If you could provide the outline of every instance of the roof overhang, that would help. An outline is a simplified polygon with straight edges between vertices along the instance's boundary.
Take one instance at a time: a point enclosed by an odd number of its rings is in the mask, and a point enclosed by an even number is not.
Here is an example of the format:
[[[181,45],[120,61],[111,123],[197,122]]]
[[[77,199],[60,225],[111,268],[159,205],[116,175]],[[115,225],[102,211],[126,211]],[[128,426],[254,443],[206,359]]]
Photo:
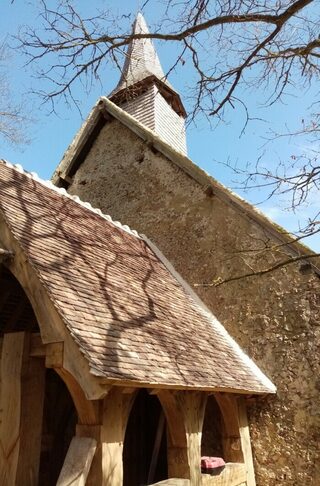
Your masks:
[[[129,86],[127,86],[118,91],[111,93],[109,99],[118,106],[139,96],[143,93],[152,85],[156,85],[156,86],[161,94],[172,107],[177,114],[182,117],[186,119],[187,114],[184,108],[183,104],[179,95],[165,83],[157,78],[156,76],[151,74],[151,75]]]
[[[6,264],[20,283],[30,301],[39,324],[43,344],[63,343],[63,366],[77,381],[89,399],[99,399],[107,393],[109,385],[184,390],[215,391],[251,395],[262,395],[275,392],[275,387],[269,380],[240,348],[213,315],[202,308],[198,298],[189,291],[174,270],[150,241],[126,230],[64,191],[53,187],[35,176],[0,161],[1,179],[0,246],[15,256]],[[172,299],[176,299],[184,310],[183,314],[207,336],[202,345],[191,347],[198,360],[196,371],[194,360],[190,369],[190,350],[185,349],[186,340],[182,335],[187,332],[178,311],[175,320],[171,335],[163,341],[168,320],[162,312],[153,321],[154,333],[149,335],[150,325],[139,327],[142,341],[135,342],[136,350],[138,342],[148,343],[147,349],[159,349],[159,353],[167,364],[156,367],[146,351],[142,348],[144,367],[140,368],[140,353],[130,351],[135,334],[132,327],[122,328],[122,324],[127,322],[126,318],[115,320],[108,306],[108,299],[103,305],[105,292],[99,279],[101,268],[107,266],[106,254],[115,250],[109,242],[114,231],[116,235],[117,246],[130,245],[129,262],[135,254],[138,260],[132,268],[136,269],[141,257],[143,262],[142,271],[130,273],[137,292],[132,298],[135,303],[143,272],[147,271],[146,261],[150,261],[154,274],[150,288],[155,302],[163,297],[162,286],[169,290],[168,305],[172,310]],[[115,360],[111,366],[102,364],[115,354],[102,346],[106,334],[114,344],[119,324],[123,332],[128,332],[126,344],[116,349]],[[95,252],[92,252],[92,234],[91,227],[98,224],[101,232]],[[179,354],[184,372],[177,363],[176,346],[170,350],[173,334],[182,347]],[[149,300],[143,303],[143,298],[133,316],[149,316],[146,311]],[[222,376],[209,366],[207,350],[214,361],[223,371]],[[82,278],[91,289],[99,282],[100,295],[86,291]],[[131,286],[119,294],[131,299]],[[71,260],[72,250],[81,248],[81,252]],[[96,304],[100,310],[100,321],[96,321]],[[223,343],[223,350],[216,351],[218,342]],[[115,275],[125,268],[121,263]],[[204,360],[206,371],[198,365]],[[83,314],[83,304],[88,312]],[[153,341],[158,332],[159,340]]]

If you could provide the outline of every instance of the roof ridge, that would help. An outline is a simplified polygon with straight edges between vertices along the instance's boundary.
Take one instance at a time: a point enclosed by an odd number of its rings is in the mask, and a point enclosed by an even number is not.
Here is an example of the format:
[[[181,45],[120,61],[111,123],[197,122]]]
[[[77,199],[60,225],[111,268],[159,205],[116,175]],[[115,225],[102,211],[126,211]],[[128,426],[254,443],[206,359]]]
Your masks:
[[[31,179],[56,192],[62,196],[64,196],[74,201],[74,202],[96,214],[109,222],[115,226],[136,237],[142,239],[138,232],[132,229],[128,225],[124,225],[118,221],[114,221],[110,215],[105,214],[98,208],[94,208],[89,202],[85,202],[80,199],[77,195],[72,195],[67,192],[65,188],[60,188],[53,184],[51,180],[45,180],[39,177],[39,176],[36,172],[32,172],[25,170],[21,164],[12,164],[4,159],[0,159],[0,162],[4,163],[8,167],[13,169]]]

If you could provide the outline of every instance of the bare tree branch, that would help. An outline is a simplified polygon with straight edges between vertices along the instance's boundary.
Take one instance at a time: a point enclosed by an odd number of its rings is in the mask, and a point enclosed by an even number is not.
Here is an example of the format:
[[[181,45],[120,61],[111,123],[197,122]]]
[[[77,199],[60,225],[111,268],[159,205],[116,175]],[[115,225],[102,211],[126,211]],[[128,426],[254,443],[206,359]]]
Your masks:
[[[41,17],[45,28],[36,30],[28,27],[21,32],[19,38],[20,46],[28,57],[28,62],[39,67],[38,76],[51,84],[51,88],[40,93],[44,100],[50,102],[53,110],[57,101],[61,98],[80,106],[73,94],[74,86],[81,81],[88,91],[99,78],[101,69],[105,70],[111,65],[121,69],[127,46],[133,39],[150,38],[169,44],[181,46],[167,72],[183,69],[186,64],[195,73],[195,82],[191,89],[192,106],[190,110],[192,121],[199,113],[217,120],[226,120],[230,109],[240,107],[245,113],[244,131],[251,117],[242,94],[248,89],[265,89],[266,95],[262,102],[267,107],[283,100],[288,90],[316,83],[320,77],[320,49],[319,30],[320,20],[317,0],[196,0],[165,0],[164,5],[164,14],[150,34],[128,34],[130,16],[115,16],[112,11],[100,12],[89,18],[82,18],[76,7],[76,1],[62,0],[55,9],[51,3],[42,0]],[[240,187],[246,190],[257,188],[268,190],[267,199],[282,196],[289,198],[291,210],[295,211],[299,206],[308,202],[314,193],[319,193],[320,175],[319,149],[315,148],[314,153],[303,153],[293,154],[290,160],[282,161],[276,169],[262,158],[250,168],[238,170],[237,174],[243,176]],[[300,129],[291,129],[282,134],[273,134],[273,138],[284,136],[310,136],[312,143],[319,143],[319,130],[320,111],[315,109]],[[317,211],[297,233],[297,237],[318,232],[320,218]],[[147,0],[142,8],[157,5],[157,0]]]
[[[269,273],[273,272],[278,269],[285,267],[289,265],[300,261],[304,261],[320,257],[320,253],[312,253],[307,255],[292,256],[288,258],[266,268],[261,270],[254,270],[250,272],[246,273],[242,273],[238,275],[229,277],[225,279],[219,277],[212,282],[204,283],[195,283],[193,287],[218,287],[224,284],[252,277],[260,276]]]
[[[14,95],[11,89],[10,82],[7,72],[9,55],[7,47],[4,42],[0,47],[0,135],[2,139],[14,145],[22,145],[28,143],[28,138],[26,135],[26,128],[31,119],[26,116],[23,105],[14,99]]]

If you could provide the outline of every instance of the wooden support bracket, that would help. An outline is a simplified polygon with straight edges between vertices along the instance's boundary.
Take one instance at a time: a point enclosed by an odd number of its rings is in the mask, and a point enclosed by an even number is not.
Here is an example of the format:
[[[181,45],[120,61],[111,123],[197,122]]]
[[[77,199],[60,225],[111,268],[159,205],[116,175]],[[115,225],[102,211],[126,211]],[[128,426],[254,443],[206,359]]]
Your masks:
[[[55,343],[50,343],[46,345],[46,353],[45,364],[47,368],[61,368],[63,367],[64,355],[64,342],[59,342]]]
[[[64,342],[59,342],[53,343],[43,344],[40,334],[32,334],[30,340],[30,357],[45,358],[45,366],[48,368],[63,368],[64,350]]]

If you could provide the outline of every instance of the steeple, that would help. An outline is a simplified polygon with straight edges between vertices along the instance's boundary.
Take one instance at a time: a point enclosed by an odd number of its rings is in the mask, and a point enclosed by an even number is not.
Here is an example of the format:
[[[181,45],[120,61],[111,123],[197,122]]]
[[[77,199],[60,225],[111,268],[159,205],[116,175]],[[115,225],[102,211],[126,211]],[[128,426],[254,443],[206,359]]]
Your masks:
[[[186,113],[179,95],[168,82],[162,68],[152,40],[148,38],[135,39],[129,44],[122,73],[118,84],[109,96],[111,100],[157,134],[161,138],[171,145],[177,150],[185,154],[187,151],[186,146],[185,121]],[[148,34],[149,30],[142,14],[138,13],[132,29],[132,34]]]
[[[163,71],[156,51],[151,39],[137,39],[130,43],[123,68],[122,74],[119,82],[115,90],[116,92],[134,84],[153,75],[165,83],[171,88],[169,84],[166,82],[165,75]],[[146,22],[142,14],[139,12],[134,23],[132,33],[135,34],[148,34],[149,32]]]

